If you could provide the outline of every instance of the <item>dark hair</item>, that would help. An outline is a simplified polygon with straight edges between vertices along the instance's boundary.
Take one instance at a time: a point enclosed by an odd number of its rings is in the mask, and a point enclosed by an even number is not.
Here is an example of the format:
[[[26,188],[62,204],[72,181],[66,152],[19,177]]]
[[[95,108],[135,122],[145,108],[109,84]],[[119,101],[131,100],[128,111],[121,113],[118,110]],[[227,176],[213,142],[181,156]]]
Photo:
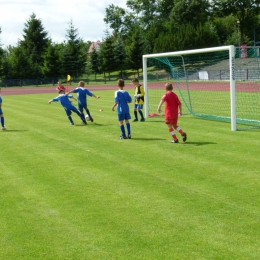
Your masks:
[[[124,87],[125,85],[124,80],[122,79],[118,79],[118,86],[120,87]]]
[[[173,87],[171,83],[167,83],[166,82],[165,87],[167,91],[172,91],[173,89]]]
[[[133,77],[132,82],[139,82],[138,78],[134,78]]]
[[[59,93],[64,92],[65,94],[65,92],[62,88],[61,90],[60,88]]]

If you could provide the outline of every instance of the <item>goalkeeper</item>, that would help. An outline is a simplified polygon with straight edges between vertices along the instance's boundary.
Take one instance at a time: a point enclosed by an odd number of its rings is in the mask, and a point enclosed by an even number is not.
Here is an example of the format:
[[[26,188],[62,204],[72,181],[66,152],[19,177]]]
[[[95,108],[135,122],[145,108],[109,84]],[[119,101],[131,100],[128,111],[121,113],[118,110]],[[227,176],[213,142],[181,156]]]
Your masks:
[[[135,101],[134,108],[134,114],[135,120],[134,118],[133,122],[137,122],[138,120],[138,111],[141,117],[140,122],[144,122],[145,121],[142,110],[143,109],[144,101],[144,96],[145,94],[143,86],[139,84],[139,82],[137,78],[133,78],[132,81],[135,86],[135,93],[134,97]]]

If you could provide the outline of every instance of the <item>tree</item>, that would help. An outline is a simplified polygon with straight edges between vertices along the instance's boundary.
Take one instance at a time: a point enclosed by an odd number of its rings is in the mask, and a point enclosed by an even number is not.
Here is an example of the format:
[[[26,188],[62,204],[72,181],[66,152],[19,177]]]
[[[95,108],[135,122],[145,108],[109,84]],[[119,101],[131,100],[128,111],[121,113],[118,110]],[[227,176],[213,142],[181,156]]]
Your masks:
[[[28,58],[30,61],[31,66],[30,70],[32,73],[31,77],[37,78],[42,76],[41,71],[41,67],[43,64],[43,55],[48,45],[49,39],[47,36],[48,34],[44,29],[44,28],[40,19],[37,19],[35,14],[33,13],[30,17],[25,24],[25,28],[23,30],[24,34],[23,35],[24,40],[19,40],[19,44],[22,49],[27,53]]]
[[[212,47],[218,46],[219,42],[218,36],[214,27],[209,21],[208,23],[204,24],[200,24],[196,27],[190,24],[185,24],[179,27],[174,34],[165,33],[160,35],[156,40],[155,45],[154,52],[171,52],[181,50],[185,50],[201,48]]]
[[[3,52],[1,41],[0,42],[0,77],[3,76],[3,69],[4,55],[4,50]],[[0,28],[0,35],[1,33],[1,26]]]
[[[60,67],[59,54],[59,50],[58,46],[52,43],[50,43],[47,48],[46,51],[43,56],[44,60],[43,66],[41,67],[43,75],[46,77],[51,77],[49,78],[58,77],[60,74]]]
[[[171,11],[170,16],[173,26],[174,31],[175,29],[182,25],[189,24],[193,26],[198,26],[199,24],[203,24],[207,22],[209,17],[210,11],[210,5],[209,0],[200,0],[202,1],[194,0],[176,0],[174,6]]]
[[[110,24],[110,28],[111,28],[117,33],[119,33],[121,30],[124,24],[124,20],[126,12],[123,8],[116,6],[112,4],[113,5],[109,5],[109,7],[104,10],[106,10],[106,14],[104,20],[106,24]]]
[[[27,50],[26,50],[21,46],[18,43],[18,46],[13,48],[12,49],[8,57],[9,71],[8,77],[10,78],[23,79],[28,78],[32,78],[31,73],[31,68],[32,68],[30,59],[28,59],[28,55]]]
[[[62,68],[61,70],[64,75],[68,74],[75,78],[79,77],[80,76],[84,73],[87,59],[87,52],[82,40],[78,37],[78,29],[74,28],[73,22],[71,20],[69,23],[69,28],[65,30],[67,31],[66,37],[67,41],[63,44],[64,48],[62,54]]]
[[[239,20],[241,35],[241,43],[243,43],[245,38],[245,36],[252,37],[252,33],[253,29],[259,26],[259,20],[258,15],[260,11],[260,0],[212,0],[212,4],[213,10],[215,17],[225,17],[231,15],[233,15],[238,22]]]
[[[126,67],[126,61],[125,63],[126,53],[125,48],[123,44],[122,40],[119,36],[115,46],[115,68],[121,72],[121,76],[123,71]]]
[[[144,52],[144,48],[145,48],[143,40],[141,36],[140,30],[137,26],[133,33],[130,44],[127,50],[127,61],[128,67],[132,69],[137,71],[138,76],[139,78],[139,69],[143,68],[142,67],[142,56]]]
[[[95,76],[95,81],[96,79],[96,75],[100,73],[100,67],[98,53],[96,49],[97,48],[93,48],[93,49],[90,55],[90,59],[91,69],[93,72]]]
[[[100,49],[99,55],[100,67],[101,71],[103,71],[105,79],[106,77],[106,73],[108,73],[109,75],[109,79],[110,81],[110,73],[116,70],[115,56],[115,52],[114,41],[112,36],[108,34],[107,30],[106,32],[106,38],[104,39]]]

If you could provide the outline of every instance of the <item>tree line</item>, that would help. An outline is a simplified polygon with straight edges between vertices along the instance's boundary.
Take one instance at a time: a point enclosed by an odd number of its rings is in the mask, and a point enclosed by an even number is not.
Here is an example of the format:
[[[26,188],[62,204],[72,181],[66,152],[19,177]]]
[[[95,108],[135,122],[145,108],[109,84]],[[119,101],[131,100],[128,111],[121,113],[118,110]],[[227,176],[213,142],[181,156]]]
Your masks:
[[[104,21],[113,32],[109,33],[108,29],[103,37],[100,52],[94,48],[90,55],[86,55],[92,42],[84,42],[80,37],[71,20],[66,31],[66,40],[61,43],[54,43],[48,36],[40,19],[33,13],[26,22],[23,31],[23,39],[18,39],[16,46],[9,46],[4,49],[0,46],[0,79],[51,78],[65,77],[68,73],[74,78],[78,78],[84,75],[88,76],[102,74],[109,80],[111,73],[117,71],[121,73],[127,70],[135,70],[138,75],[142,65],[142,54],[165,52],[230,45],[246,44],[252,46],[258,35],[254,35],[254,29],[260,27],[259,13],[260,9],[260,0],[171,0],[126,0],[126,9],[111,4],[106,9]],[[1,35],[1,24],[0,26],[0,37]]]

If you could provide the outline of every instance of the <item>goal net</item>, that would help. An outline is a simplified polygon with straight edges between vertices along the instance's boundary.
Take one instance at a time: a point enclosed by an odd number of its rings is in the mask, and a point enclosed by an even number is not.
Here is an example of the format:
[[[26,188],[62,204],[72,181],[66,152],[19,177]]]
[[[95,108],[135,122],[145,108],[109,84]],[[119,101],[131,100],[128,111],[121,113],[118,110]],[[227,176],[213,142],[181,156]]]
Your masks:
[[[232,131],[260,127],[260,86],[259,49],[255,47],[244,47],[236,48],[232,45],[213,48],[155,54],[143,55],[143,81],[145,92],[145,117],[158,115],[157,108],[161,98],[165,92],[165,83],[169,82],[173,84],[174,88],[183,103],[183,114],[187,114],[206,119],[230,122]]]

